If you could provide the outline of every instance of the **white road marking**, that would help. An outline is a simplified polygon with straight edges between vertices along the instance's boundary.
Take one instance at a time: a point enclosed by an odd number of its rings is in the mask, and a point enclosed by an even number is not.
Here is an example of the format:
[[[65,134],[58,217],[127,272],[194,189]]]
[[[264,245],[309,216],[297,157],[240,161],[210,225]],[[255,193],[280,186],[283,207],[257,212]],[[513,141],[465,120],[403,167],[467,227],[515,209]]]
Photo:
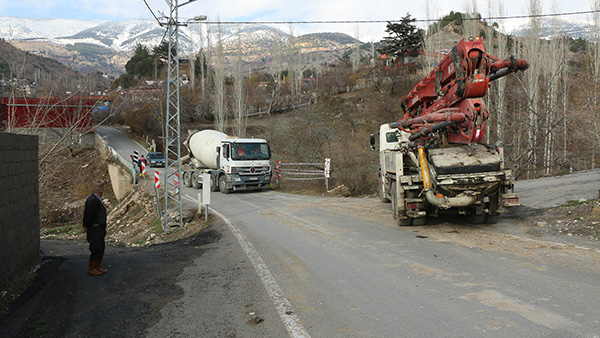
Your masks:
[[[304,337],[309,338],[310,336],[301,323],[299,318],[292,309],[290,301],[284,296],[283,292],[271,273],[263,260],[252,244],[243,232],[223,215],[215,210],[211,208],[211,211],[224,220],[230,230],[234,235],[252,264],[260,278],[267,292],[273,301],[276,309],[290,336],[294,338]]]
[[[193,202],[198,203],[198,200],[195,198],[194,198],[187,194],[185,194],[184,193],[183,198],[188,200],[189,201]]]

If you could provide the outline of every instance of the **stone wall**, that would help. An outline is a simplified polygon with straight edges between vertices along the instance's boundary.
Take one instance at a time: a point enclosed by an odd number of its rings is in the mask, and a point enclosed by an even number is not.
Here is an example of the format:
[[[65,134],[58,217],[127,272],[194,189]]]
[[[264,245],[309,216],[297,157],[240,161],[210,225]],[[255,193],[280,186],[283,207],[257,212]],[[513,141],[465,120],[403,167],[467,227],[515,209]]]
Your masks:
[[[39,263],[40,249],[39,200],[38,173],[38,137],[30,135],[21,135],[6,133],[0,133],[0,291],[13,278],[22,273],[29,270]]]

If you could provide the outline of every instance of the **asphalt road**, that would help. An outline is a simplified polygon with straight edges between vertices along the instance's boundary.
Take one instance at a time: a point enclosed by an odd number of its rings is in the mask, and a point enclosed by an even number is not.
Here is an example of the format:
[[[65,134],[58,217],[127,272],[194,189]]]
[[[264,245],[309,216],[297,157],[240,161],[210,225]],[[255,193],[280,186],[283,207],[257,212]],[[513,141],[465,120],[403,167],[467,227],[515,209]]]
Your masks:
[[[236,194],[216,197],[214,206],[243,231],[256,248],[311,336],[318,337],[350,336],[356,337],[594,337],[600,334],[600,288],[597,282],[600,275],[600,256],[597,251],[574,252],[572,258],[558,247],[554,250],[536,242],[523,242],[531,248],[504,252],[493,248],[492,240],[467,244],[425,234],[428,227],[399,228],[389,219],[387,210],[374,208],[372,199],[365,199],[363,209],[360,200],[286,195],[275,192]]]
[[[65,281],[78,290],[75,296],[60,298],[61,308],[42,309],[45,286],[16,311],[31,315],[24,323],[35,323],[35,318],[66,308],[68,303],[75,303],[73,319],[88,329],[98,328],[88,319],[98,314],[111,325],[104,326],[123,336],[277,337],[285,336],[340,337],[600,337],[600,254],[597,249],[566,246],[550,242],[495,233],[492,227],[471,227],[458,221],[435,223],[422,227],[397,227],[391,219],[387,205],[377,202],[375,198],[349,199],[292,195],[268,191],[225,195],[213,193],[210,207],[224,219],[209,231],[212,241],[200,239],[131,251],[131,257],[165,248],[164,263],[153,266],[153,257],[136,258],[138,263],[119,262],[120,255],[113,253],[115,268],[96,282],[83,275]],[[83,291],[89,283],[107,283],[102,296],[110,298],[102,308],[93,307],[93,298]],[[67,254],[54,275],[66,273],[59,268],[68,265],[77,266],[70,274],[81,274],[85,261],[84,253],[72,257]],[[66,336],[81,336],[82,331],[62,319],[60,327],[67,326]],[[199,192],[185,187],[181,192],[191,204]],[[512,227],[513,217],[501,221],[497,227]],[[586,177],[585,189],[599,190]],[[518,190],[526,206],[533,200]],[[141,319],[137,324],[126,325],[133,317]],[[140,304],[122,310],[123,304]],[[0,321],[0,327],[17,320]],[[138,282],[137,274],[149,277]],[[119,135],[110,130],[112,139]],[[143,292],[126,292],[133,289]]]
[[[517,181],[515,185],[516,191],[520,194],[520,198],[525,206],[535,208],[544,208],[557,206],[561,205],[570,200],[574,201],[594,199],[598,199],[600,195],[600,170],[593,170],[589,171],[583,171],[568,175],[528,180]]]

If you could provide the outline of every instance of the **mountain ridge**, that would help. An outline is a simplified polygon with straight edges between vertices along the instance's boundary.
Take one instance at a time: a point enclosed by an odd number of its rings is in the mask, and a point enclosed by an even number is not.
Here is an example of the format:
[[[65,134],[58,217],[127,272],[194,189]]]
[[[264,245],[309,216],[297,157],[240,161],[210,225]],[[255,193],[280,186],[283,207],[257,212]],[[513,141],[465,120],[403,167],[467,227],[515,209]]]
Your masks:
[[[76,70],[87,72],[95,70],[118,76],[124,72],[124,66],[138,44],[146,46],[150,49],[159,44],[164,36],[165,28],[160,27],[154,19],[138,19],[119,21],[107,21],[103,20],[91,21],[68,19],[35,19],[11,17],[0,17],[0,37],[22,50],[38,55],[46,56],[62,62],[70,62]],[[243,56],[247,65],[260,68],[265,65],[260,63],[270,58],[270,54],[293,38],[300,42],[301,53],[316,50],[325,54],[321,60],[332,62],[341,57],[359,41],[345,33],[323,32],[294,36],[279,29],[268,25],[237,25],[227,24],[221,25],[203,23],[180,28],[179,41],[181,55],[188,55],[199,50],[200,42],[213,44],[220,38],[223,43],[226,57],[236,54],[239,42],[243,50]],[[572,37],[589,39],[593,28],[589,23],[555,19],[542,18],[540,28],[543,39],[566,34]],[[525,36],[529,33],[528,24],[524,19],[522,24],[513,23],[506,33],[515,36]],[[552,29],[552,24],[558,24],[558,29]]]
[[[123,73],[125,64],[138,44],[146,46],[150,49],[159,44],[164,37],[165,29],[159,26],[153,19],[142,19],[119,21],[89,21],[65,19],[25,19],[0,17],[0,36],[18,48],[34,54],[46,56],[63,62],[74,57],[73,67],[78,70],[88,72],[95,69],[116,76]],[[190,25],[186,27],[181,27],[179,36],[180,54],[190,54],[199,50],[200,41],[211,41],[213,45],[220,38],[223,43],[226,56],[235,54],[240,41],[246,57],[250,57],[249,64],[261,68],[260,61],[279,44],[284,44],[293,36],[269,25],[217,25],[211,24],[209,34],[204,26]],[[313,33],[309,35],[321,34],[328,57],[336,59],[342,56],[357,40],[343,33]],[[46,32],[42,27],[51,23],[55,28]],[[302,36],[298,36],[299,41],[303,41]],[[199,29],[203,29],[201,38]]]

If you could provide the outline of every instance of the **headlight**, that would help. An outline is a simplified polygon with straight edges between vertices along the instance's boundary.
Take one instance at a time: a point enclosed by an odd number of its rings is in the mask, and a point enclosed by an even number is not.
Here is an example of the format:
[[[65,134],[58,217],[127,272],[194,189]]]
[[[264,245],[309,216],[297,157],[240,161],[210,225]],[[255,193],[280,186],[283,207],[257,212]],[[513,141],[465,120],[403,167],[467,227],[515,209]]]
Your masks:
[[[239,177],[235,177],[234,180],[236,182],[240,182],[241,180],[241,178]]]

